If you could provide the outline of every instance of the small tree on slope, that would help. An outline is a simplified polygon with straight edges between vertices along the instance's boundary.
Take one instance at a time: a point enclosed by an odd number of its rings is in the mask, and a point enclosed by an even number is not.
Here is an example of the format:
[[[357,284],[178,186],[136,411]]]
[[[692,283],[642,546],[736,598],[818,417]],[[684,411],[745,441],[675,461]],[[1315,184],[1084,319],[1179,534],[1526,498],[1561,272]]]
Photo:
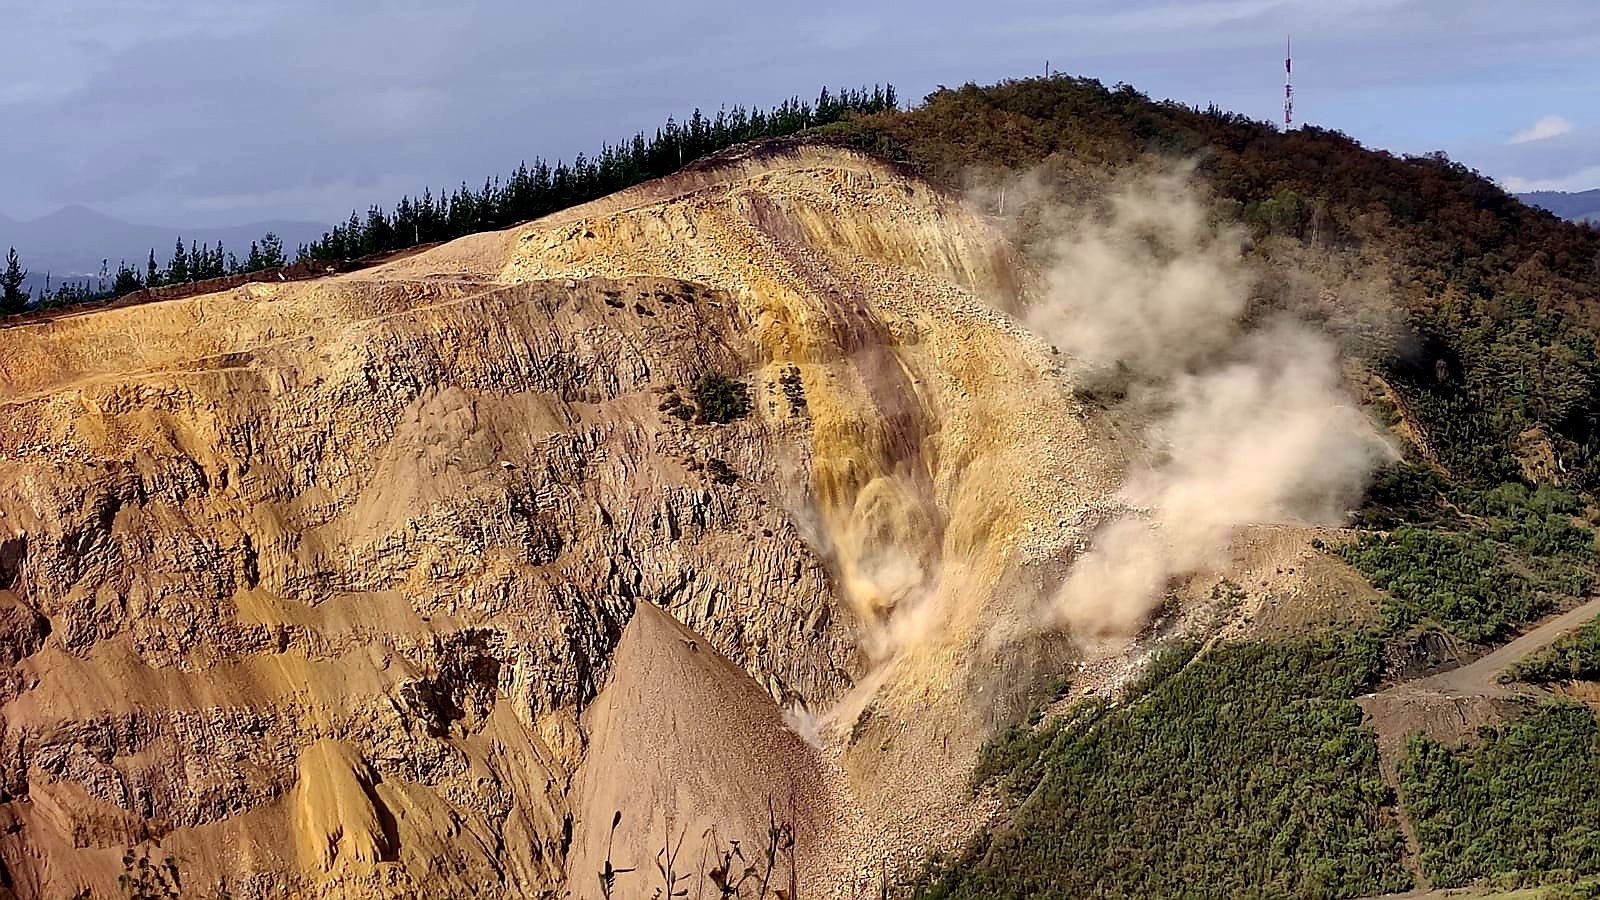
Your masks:
[[[0,313],[15,314],[22,312],[26,309],[29,298],[29,292],[23,290],[22,286],[28,274],[21,266],[15,249],[11,248],[6,259],[6,268],[0,276]]]

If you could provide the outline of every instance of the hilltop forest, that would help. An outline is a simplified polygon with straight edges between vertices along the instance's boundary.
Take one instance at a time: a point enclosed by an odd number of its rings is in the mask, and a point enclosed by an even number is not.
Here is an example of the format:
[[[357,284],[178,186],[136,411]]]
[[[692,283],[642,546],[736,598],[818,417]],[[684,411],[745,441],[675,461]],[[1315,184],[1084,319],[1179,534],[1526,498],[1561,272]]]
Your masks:
[[[861,117],[828,130],[861,149],[898,161],[947,186],[960,187],[977,171],[1035,171],[1062,198],[1080,197],[1109,173],[1154,157],[1193,160],[1198,179],[1215,194],[1222,214],[1240,219],[1260,236],[1281,235],[1337,252],[1364,253],[1390,261],[1393,296],[1403,308],[1410,340],[1389,357],[1373,361],[1391,373],[1447,473],[1474,483],[1491,484],[1519,477],[1518,455],[1529,441],[1547,441],[1562,475],[1589,491],[1600,487],[1600,362],[1595,343],[1600,317],[1600,232],[1523,204],[1486,178],[1441,154],[1402,157],[1368,149],[1342,133],[1308,126],[1288,133],[1233,113],[1151,100],[1128,86],[1108,88],[1093,80],[1057,77],[939,90],[914,109]]]
[[[456,189],[403,197],[389,208],[374,204],[364,214],[357,211],[314,243],[297,248],[295,262],[346,260],[447,240],[507,226],[602,197],[632,185],[672,173],[691,162],[739,143],[793,134],[837,122],[848,116],[895,111],[899,104],[894,86],[820,91],[814,103],[792,98],[770,109],[722,108],[709,118],[697,108],[681,123],[670,117],[650,138],[641,132],[618,144],[606,144],[594,155],[579,153],[570,163],[536,158],[531,166],[524,162],[506,177],[487,177],[479,190],[462,182]],[[31,305],[46,308],[103,300],[150,288],[188,284],[278,268],[289,262],[281,239],[271,232],[252,244],[243,261],[219,243],[212,248],[179,239],[165,265],[158,264],[154,248],[142,268],[122,260],[115,272],[103,271],[97,280],[81,280],[45,288],[37,299],[20,289],[26,274],[12,249],[9,271],[16,281],[0,299],[0,315],[22,313]]]

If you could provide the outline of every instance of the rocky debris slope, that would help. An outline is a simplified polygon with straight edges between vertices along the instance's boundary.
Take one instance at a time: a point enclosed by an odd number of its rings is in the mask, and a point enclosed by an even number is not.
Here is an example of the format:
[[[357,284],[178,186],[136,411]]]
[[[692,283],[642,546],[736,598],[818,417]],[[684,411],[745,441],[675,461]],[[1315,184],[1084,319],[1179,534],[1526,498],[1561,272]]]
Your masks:
[[[646,275],[694,280],[736,297],[751,317],[750,337],[775,373],[795,372],[803,385],[810,455],[798,517],[837,578],[839,598],[852,614],[868,665],[867,681],[835,704],[811,704],[868,825],[840,812],[836,828],[858,831],[827,881],[870,891],[876,872],[908,863],[965,835],[987,812],[967,795],[965,776],[981,736],[1020,711],[1008,687],[1029,683],[1028,670],[1047,661],[1056,666],[1070,651],[1030,633],[1034,605],[1099,523],[1119,508],[1111,495],[1123,469],[1122,442],[1097,411],[1078,402],[1050,349],[1001,311],[1023,303],[1027,277],[1007,242],[963,204],[868,159],[804,146],[774,161],[759,152],[688,173],[676,193],[651,185],[519,230],[461,241],[437,255],[395,265],[421,273],[443,267],[460,277],[518,281]],[[1028,635],[1027,641],[991,641],[994,633]],[[780,378],[768,376],[767,396],[777,398]]]
[[[834,848],[824,880],[842,885],[858,864],[956,839],[978,814],[959,789],[983,725],[1006,712],[993,691],[1015,668],[1062,651],[1045,645],[983,650],[988,629],[1024,612],[1046,569],[1061,567],[1107,510],[1121,460],[1115,439],[1064,390],[1049,351],[994,309],[1015,301],[1020,277],[1005,242],[957,203],[868,159],[805,147],[779,155],[734,157],[524,227],[470,238],[360,273],[118,309],[0,330],[0,872],[0,882],[22,898],[113,892],[125,848],[157,841],[194,887],[239,897],[534,896],[592,882],[589,837],[610,821],[616,797],[592,789],[585,710],[610,679],[617,643],[639,609],[662,609],[750,676],[777,705],[819,718],[828,753],[799,753],[768,716],[671,706],[706,694],[661,692],[662,714],[722,722],[791,776],[815,763],[828,801],[799,814]],[[742,380],[754,398],[749,416],[720,426],[683,420],[683,395],[708,371]],[[646,860],[664,835],[639,833],[624,850]],[[646,779],[630,797],[662,797],[662,770]],[[618,767],[642,749],[598,742]]]
[[[670,616],[648,604],[639,607],[615,652],[611,681],[586,712],[584,725],[591,741],[573,794],[577,809],[621,813],[618,821],[601,814],[578,819],[568,866],[579,888],[586,876],[603,871],[609,850],[616,868],[633,868],[638,873],[618,880],[614,896],[619,898],[648,897],[658,888],[667,896],[664,874],[652,865],[671,844],[677,874],[695,876],[738,842],[750,863],[762,860],[768,847],[778,850],[778,886],[786,886],[791,869],[784,848],[810,848],[825,838],[826,811],[840,807],[847,799],[835,795],[822,755],[785,725],[780,711],[750,678]],[[780,836],[767,838],[772,825],[792,829],[793,845]]]

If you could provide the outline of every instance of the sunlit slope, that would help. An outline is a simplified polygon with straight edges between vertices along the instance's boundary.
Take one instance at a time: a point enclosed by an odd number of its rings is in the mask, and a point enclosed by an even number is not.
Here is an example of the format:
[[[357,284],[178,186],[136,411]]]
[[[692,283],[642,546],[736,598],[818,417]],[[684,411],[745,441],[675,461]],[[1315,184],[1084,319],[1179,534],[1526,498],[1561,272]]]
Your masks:
[[[726,159],[527,226],[466,239],[390,265],[317,282],[269,284],[0,330],[0,641],[12,665],[3,686],[4,871],[23,898],[113,890],[125,848],[157,840],[196,886],[225,882],[234,896],[527,896],[566,882],[572,833],[607,825],[614,810],[581,808],[589,703],[609,681],[613,650],[640,602],[660,606],[748,675],[779,711],[798,707],[845,731],[866,703],[905,736],[864,750],[832,743],[818,769],[852,795],[851,814],[816,819],[833,832],[911,828],[907,848],[967,827],[947,814],[990,707],[967,699],[1020,657],[981,652],[985,631],[1018,612],[1017,592],[1086,539],[1122,463],[1113,439],[1063,388],[1050,351],[996,310],[1014,302],[1024,280],[1004,239],[960,204],[875,162],[842,152],[805,148]],[[749,385],[750,415],[724,425],[680,420],[664,401],[709,371]],[[729,727],[766,729],[775,718],[750,715]],[[895,709],[945,711],[910,720]]]

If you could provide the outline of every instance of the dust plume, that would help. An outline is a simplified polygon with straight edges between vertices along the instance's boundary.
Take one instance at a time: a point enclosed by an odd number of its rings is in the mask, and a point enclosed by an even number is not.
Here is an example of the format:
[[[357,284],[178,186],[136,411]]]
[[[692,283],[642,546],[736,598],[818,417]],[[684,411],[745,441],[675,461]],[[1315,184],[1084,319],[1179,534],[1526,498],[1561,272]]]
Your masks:
[[[1142,180],[1113,194],[1101,214],[1062,224],[1051,264],[1042,278],[1042,296],[1025,317],[1030,327],[1065,353],[1076,382],[1094,391],[1109,386],[1125,416],[1142,424],[1147,457],[1130,470],[1118,496],[1125,509],[1101,524],[1041,613],[1043,627],[1066,630],[1081,641],[1123,640],[1138,634],[1175,580],[1219,564],[1237,528],[1263,524],[1337,524],[1357,501],[1384,448],[1341,387],[1339,359],[1333,341],[1304,324],[1285,317],[1250,323],[1252,278],[1243,260],[1244,234],[1214,221],[1181,172]]]
[[[1249,298],[1249,278],[1239,261],[1245,235],[1236,227],[1217,223],[1189,188],[1184,172],[1150,176],[1113,193],[1103,214],[1071,223],[1047,214],[1043,227],[1061,229],[1061,236],[1053,242],[1051,264],[1042,277],[1044,299],[1029,310],[1027,323],[1074,361],[1078,380],[1098,381],[1119,372],[1147,380],[1181,371],[1234,342]]]
[[[818,496],[811,474],[800,475],[782,484],[781,502],[805,543],[835,571],[844,601],[848,604],[857,622],[856,642],[870,670],[878,670],[910,647],[920,643],[941,623],[934,598],[943,558],[930,534],[933,529],[930,498],[915,495],[891,473],[876,475],[841,509],[833,509]],[[799,456],[790,456],[778,467],[781,472],[806,473],[808,467]],[[897,458],[884,461],[890,469],[906,461]]]

